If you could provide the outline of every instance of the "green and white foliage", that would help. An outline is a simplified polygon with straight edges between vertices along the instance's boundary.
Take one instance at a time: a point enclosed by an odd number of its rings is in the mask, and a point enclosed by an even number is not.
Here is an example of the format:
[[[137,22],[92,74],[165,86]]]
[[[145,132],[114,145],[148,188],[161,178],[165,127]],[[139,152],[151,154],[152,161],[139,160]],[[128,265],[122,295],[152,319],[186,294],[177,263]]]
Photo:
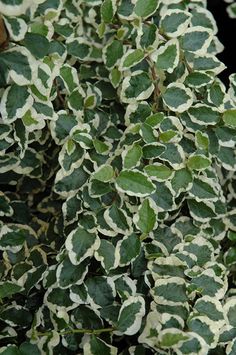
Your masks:
[[[7,38],[2,44],[0,35],[0,283],[0,353],[17,355],[40,354],[78,354],[147,355],[151,354],[204,355],[236,353],[236,290],[235,283],[236,247],[236,154],[236,74],[230,74],[228,89],[218,76],[226,67],[217,57],[223,48],[217,37],[217,25],[204,0],[72,0],[0,0],[0,29],[7,29]],[[235,17],[235,4],[231,2],[228,9],[230,16]]]

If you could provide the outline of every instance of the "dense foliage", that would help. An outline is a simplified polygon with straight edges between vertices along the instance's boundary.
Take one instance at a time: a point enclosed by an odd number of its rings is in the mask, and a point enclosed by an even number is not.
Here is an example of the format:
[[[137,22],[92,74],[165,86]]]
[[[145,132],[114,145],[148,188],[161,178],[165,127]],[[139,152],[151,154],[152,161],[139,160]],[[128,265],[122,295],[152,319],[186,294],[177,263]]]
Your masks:
[[[0,248],[2,257],[0,263],[0,353],[5,355],[54,354],[138,355],[159,354],[223,354],[232,355],[236,353],[236,299],[235,276],[236,252],[236,154],[236,75],[230,75],[230,87],[226,88],[218,77],[226,66],[215,56],[224,49],[217,37],[217,26],[204,0],[0,0],[1,23],[0,82],[1,113],[0,128]]]

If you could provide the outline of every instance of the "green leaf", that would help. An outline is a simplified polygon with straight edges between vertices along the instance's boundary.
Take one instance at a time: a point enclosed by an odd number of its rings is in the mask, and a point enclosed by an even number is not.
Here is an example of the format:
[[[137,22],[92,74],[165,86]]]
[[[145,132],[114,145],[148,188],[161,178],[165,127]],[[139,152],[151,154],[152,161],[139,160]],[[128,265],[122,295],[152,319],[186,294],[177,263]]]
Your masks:
[[[134,11],[136,15],[141,17],[146,18],[153,14],[156,10],[159,4],[159,1],[157,0],[138,0],[135,5],[134,10]]]
[[[150,165],[145,166],[145,172],[151,177],[156,179],[154,180],[167,180],[172,174],[173,173],[171,169],[163,164],[157,163],[156,164]]]
[[[137,64],[142,61],[144,57],[144,53],[143,50],[139,49],[134,49],[136,50],[131,49],[127,51],[121,60],[121,62],[119,68],[121,70],[126,70],[131,67]]]
[[[21,18],[13,17],[9,17],[5,16],[4,19],[5,24],[11,38],[15,41],[20,41],[24,38],[27,31],[27,25],[25,21]]]
[[[162,46],[158,49],[156,53],[157,57],[155,64],[157,69],[165,70],[169,73],[172,73],[177,66],[178,66],[179,60],[179,44],[178,40],[174,39],[173,39],[169,41],[168,41]]]
[[[196,53],[197,54],[205,54],[205,52],[208,47],[209,46],[212,39],[212,33],[210,30],[200,26],[196,26],[194,27],[188,28],[184,33],[181,38],[181,45],[183,50]]]
[[[127,235],[121,240],[117,243],[116,250],[116,258],[117,256],[119,262],[119,266],[123,266],[128,265],[132,262],[139,256],[141,249],[141,244],[139,236],[134,233]]]
[[[121,99],[126,103],[133,103],[137,101],[138,100],[144,100],[150,97],[154,89],[154,86],[148,74],[139,70],[134,72],[133,72],[129,78],[129,76],[124,79],[122,83],[121,92]]]
[[[9,74],[15,83],[21,86],[26,85],[30,85],[35,79],[37,71],[37,63],[29,51],[24,47],[16,46],[12,48],[0,53],[0,63],[4,63],[9,70]]]
[[[153,298],[154,296],[154,301],[157,303],[164,304],[168,304],[182,302],[186,302],[188,299],[186,291],[186,284],[183,278],[177,277],[170,277],[165,279],[161,278],[156,280],[155,282],[155,286],[152,290]]]
[[[189,24],[191,16],[189,12],[176,9],[170,10],[172,9],[168,9],[161,18],[160,25],[161,31],[163,31],[167,36],[172,37],[178,37],[183,34],[186,30]]]
[[[78,229],[72,230],[72,231],[68,236],[65,243],[65,246],[68,251],[68,253],[70,260],[73,265],[78,265],[84,260],[88,257],[91,257],[94,253],[94,251],[98,249],[100,245],[100,239],[95,235],[97,234],[87,232],[86,230],[81,228],[76,228]]]
[[[156,221],[157,217],[156,212],[152,205],[151,204],[151,200],[147,199],[145,199],[139,208],[137,215],[134,216],[134,221],[138,229],[143,233],[147,234],[150,232],[157,226]]]
[[[123,303],[119,313],[117,324],[117,330],[123,334],[130,335],[132,335],[138,332],[141,326],[141,322],[143,317],[145,313],[145,304],[144,299],[140,296],[131,296]]]
[[[0,297],[1,299],[6,297],[10,297],[15,294],[21,291],[22,289],[22,287],[9,281],[2,281],[4,282],[0,282]]]
[[[111,180],[114,176],[114,172],[112,166],[111,166],[107,164],[101,166],[94,172],[93,177],[93,178],[100,181],[107,182]]]
[[[149,195],[155,191],[155,186],[147,176],[140,172],[136,170],[135,171],[129,170],[125,170],[120,173],[116,180],[116,188],[120,191],[125,193],[130,196],[144,197]]]
[[[104,48],[103,53],[104,61],[106,66],[110,69],[114,67],[117,63],[119,59],[123,56],[123,47],[122,42],[117,40],[114,40]]]
[[[88,342],[85,343],[83,348],[84,352],[84,354],[91,354],[98,355],[96,354],[112,355],[116,355],[117,353],[117,348],[108,344],[103,340],[99,338],[92,335]]]
[[[104,218],[106,222],[110,227],[112,229],[117,233],[125,234],[130,233],[132,232],[132,228],[131,223],[132,223],[131,219],[126,213],[126,212],[119,208],[114,204],[110,207],[110,208],[106,210],[104,214]]]
[[[112,20],[114,16],[116,9],[116,2],[112,0],[104,0],[101,7],[101,17],[104,23],[108,23],[112,22]]]
[[[109,79],[110,79],[112,84],[114,88],[118,88],[117,87],[119,84],[121,80],[121,73],[117,68],[113,68],[111,71],[110,76],[109,74]]]
[[[185,80],[185,84],[193,88],[199,88],[203,87],[207,85],[213,81],[213,78],[209,75],[205,73],[195,71],[195,72],[190,73],[186,78]]]
[[[188,168],[192,170],[204,170],[210,166],[211,164],[211,160],[208,158],[204,156],[199,154],[196,154],[189,157],[187,163]]]
[[[33,33],[27,33],[24,39],[24,43],[25,47],[29,50],[34,57],[39,58],[41,59],[47,55],[48,55],[50,46],[49,43],[48,39],[46,37],[39,34]]]
[[[215,108],[202,104],[196,104],[196,105],[189,108],[188,112],[192,121],[200,125],[214,125],[219,122],[220,118],[220,113]]]
[[[181,342],[188,339],[189,338],[187,334],[177,329],[165,329],[167,330],[163,330],[159,335],[160,346],[165,348],[169,348],[177,345]]]
[[[130,169],[134,167],[139,165],[142,155],[142,149],[140,145],[136,144],[135,144],[132,146],[127,150],[126,150],[122,153],[123,165],[124,169]]]
[[[111,277],[99,276],[93,276],[95,277],[91,277],[86,280],[85,284],[88,290],[88,294],[91,299],[92,303],[101,307],[104,307],[113,304],[113,303],[115,296],[115,287],[114,282]]]
[[[226,125],[234,128],[236,127],[236,109],[229,109],[231,110],[226,110],[223,114],[223,119]]]
[[[88,42],[83,39],[84,38],[79,37],[67,43],[67,48],[68,54],[69,54],[81,60],[84,60],[89,57],[89,56],[91,52],[91,47],[88,43]]]
[[[175,111],[181,113],[188,110],[191,106],[193,102],[193,95],[190,89],[185,87],[183,84],[179,83],[172,83],[167,86],[165,93],[163,95],[163,100],[165,104],[170,110]]]
[[[33,103],[33,99],[31,95],[29,93],[26,87],[22,87],[15,84],[9,86],[4,92],[2,96],[0,107],[3,121],[10,123],[14,121],[18,118],[22,118],[26,113]],[[17,97],[17,100],[14,99]]]

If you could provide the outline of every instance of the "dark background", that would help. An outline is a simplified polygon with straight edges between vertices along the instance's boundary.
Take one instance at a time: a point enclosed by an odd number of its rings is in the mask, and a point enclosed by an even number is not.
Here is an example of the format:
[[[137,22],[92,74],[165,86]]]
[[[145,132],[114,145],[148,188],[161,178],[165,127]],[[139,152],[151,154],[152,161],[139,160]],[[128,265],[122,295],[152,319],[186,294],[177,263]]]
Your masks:
[[[218,29],[219,31],[217,36],[222,43],[225,47],[224,51],[217,56],[228,68],[219,75],[220,79],[228,86],[228,78],[230,74],[236,72],[236,19],[230,19],[226,11],[226,8],[228,4],[223,1],[225,0],[207,0],[208,5],[207,6],[209,10],[213,15],[217,23]]]

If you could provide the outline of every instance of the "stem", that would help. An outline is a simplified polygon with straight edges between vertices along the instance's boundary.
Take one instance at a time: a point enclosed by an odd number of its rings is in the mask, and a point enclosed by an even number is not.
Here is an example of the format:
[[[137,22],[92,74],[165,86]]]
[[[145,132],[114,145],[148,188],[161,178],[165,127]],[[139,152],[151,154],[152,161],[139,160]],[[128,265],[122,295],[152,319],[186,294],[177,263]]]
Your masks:
[[[140,237],[140,241],[144,241],[148,236],[148,234],[146,233],[142,233]]]
[[[90,334],[94,334],[94,335],[106,332],[112,332],[116,329],[112,328],[94,329],[85,329],[81,328],[83,329],[73,329],[65,331],[58,332],[59,335],[64,336],[62,335],[77,334],[83,334],[85,333]],[[50,336],[54,333],[52,331],[40,332],[36,331],[34,334],[37,336]]]
[[[155,65],[151,59],[149,57],[148,60],[151,70],[152,77],[154,85],[154,106],[156,111],[158,111],[158,106],[160,94],[160,91],[158,85],[158,81],[159,81],[155,67]]]

